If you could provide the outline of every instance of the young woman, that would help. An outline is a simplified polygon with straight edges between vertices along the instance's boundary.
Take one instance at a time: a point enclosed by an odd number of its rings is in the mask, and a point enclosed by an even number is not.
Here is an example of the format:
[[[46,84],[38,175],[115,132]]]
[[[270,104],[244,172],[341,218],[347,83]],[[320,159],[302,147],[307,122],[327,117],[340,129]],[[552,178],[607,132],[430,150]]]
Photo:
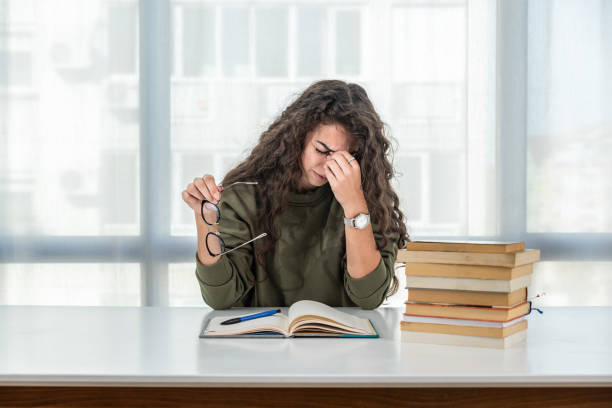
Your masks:
[[[398,288],[393,266],[399,246],[403,247],[408,239],[398,198],[389,182],[395,173],[387,157],[390,144],[384,134],[383,125],[363,87],[336,80],[323,80],[310,85],[263,133],[249,156],[226,175],[219,186],[211,175],[196,178],[182,193],[183,200],[194,210],[198,236],[196,274],[204,301],[216,310],[236,306],[288,306],[301,299],[316,300],[332,306],[359,306],[365,309],[376,308]]]

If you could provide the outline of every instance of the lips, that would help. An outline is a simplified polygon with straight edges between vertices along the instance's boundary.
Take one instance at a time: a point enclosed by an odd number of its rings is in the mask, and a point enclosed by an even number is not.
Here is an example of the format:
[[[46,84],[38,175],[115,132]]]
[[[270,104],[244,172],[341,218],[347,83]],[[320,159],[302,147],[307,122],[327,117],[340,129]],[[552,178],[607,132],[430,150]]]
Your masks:
[[[313,172],[321,181],[325,181],[326,179],[325,177],[320,175],[317,173],[313,171]]]

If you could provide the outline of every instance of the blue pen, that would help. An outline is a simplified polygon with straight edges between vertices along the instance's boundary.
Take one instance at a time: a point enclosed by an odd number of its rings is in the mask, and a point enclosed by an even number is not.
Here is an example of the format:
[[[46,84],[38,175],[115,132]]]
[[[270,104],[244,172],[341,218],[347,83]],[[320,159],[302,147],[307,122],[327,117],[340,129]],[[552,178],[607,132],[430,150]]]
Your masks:
[[[229,319],[224,321],[219,324],[224,325],[226,325],[238,323],[244,321],[258,318],[273,315],[281,312],[280,308],[275,310],[271,310],[240,317]]]

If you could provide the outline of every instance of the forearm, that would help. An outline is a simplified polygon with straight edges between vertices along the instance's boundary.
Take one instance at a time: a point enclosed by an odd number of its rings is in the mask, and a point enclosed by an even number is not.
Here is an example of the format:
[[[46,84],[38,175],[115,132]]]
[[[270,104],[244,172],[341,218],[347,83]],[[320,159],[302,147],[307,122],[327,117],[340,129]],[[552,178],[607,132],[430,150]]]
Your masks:
[[[248,273],[249,257],[245,251],[214,257],[209,254],[206,244],[206,234],[218,231],[218,225],[210,226],[203,222],[201,215],[196,213],[196,222],[198,233],[198,249],[196,263],[196,275],[203,298],[208,305],[215,309],[223,309],[243,305],[239,302],[252,287],[252,280],[245,277]]]
[[[377,249],[376,240],[380,235],[373,233],[373,228],[369,226],[362,230],[349,227],[345,227],[347,236],[346,240],[347,244],[345,282],[345,288],[352,301],[363,309],[374,309],[382,303],[395,273],[394,264],[397,252],[397,237],[393,234],[387,236],[387,245],[380,250]],[[356,237],[360,232],[363,237]],[[351,239],[351,235],[358,238]]]
[[[376,269],[379,264],[381,259],[381,255],[377,248],[371,224],[363,229],[359,229],[348,226],[345,226],[346,249],[347,259],[347,269],[350,276],[356,279],[366,276]],[[365,200],[353,206],[348,206],[344,210],[344,216],[351,219],[360,213],[369,213]]]
[[[196,211],[194,212],[197,232],[197,252],[198,258],[203,265],[209,266],[214,264],[219,261],[219,257],[214,257],[210,255],[207,249],[206,244],[206,237],[209,232],[218,232],[218,225],[209,226],[204,222],[200,213]]]

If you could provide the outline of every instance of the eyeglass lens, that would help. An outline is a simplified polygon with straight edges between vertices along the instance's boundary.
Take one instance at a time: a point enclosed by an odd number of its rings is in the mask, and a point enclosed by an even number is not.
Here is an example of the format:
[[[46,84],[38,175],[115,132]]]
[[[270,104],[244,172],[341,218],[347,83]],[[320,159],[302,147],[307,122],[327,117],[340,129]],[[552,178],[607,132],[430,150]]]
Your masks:
[[[218,256],[225,252],[225,245],[222,239],[217,235],[213,233],[209,233],[206,237],[206,244],[209,252],[211,256]]]
[[[220,212],[218,207],[214,204],[208,201],[202,201],[202,216],[205,222],[209,225],[214,225],[218,223],[220,218]]]

